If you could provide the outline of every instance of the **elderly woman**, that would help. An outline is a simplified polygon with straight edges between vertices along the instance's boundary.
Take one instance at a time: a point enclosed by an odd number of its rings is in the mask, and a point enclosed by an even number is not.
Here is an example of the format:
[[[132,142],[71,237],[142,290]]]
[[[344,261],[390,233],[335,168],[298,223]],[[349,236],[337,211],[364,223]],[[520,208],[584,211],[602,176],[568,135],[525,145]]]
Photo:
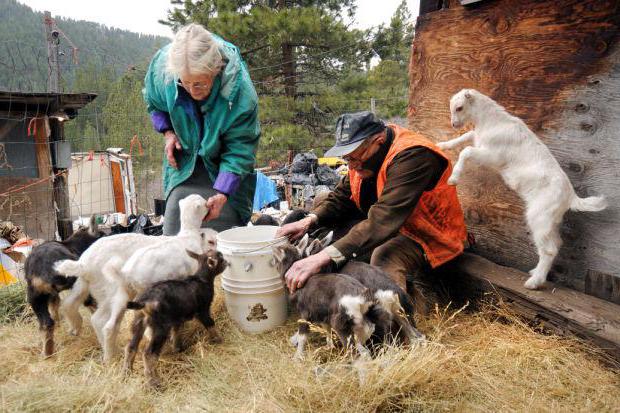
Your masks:
[[[206,199],[210,211],[207,217],[207,226],[219,231],[248,223],[252,210],[252,202],[256,180],[254,172],[255,154],[260,134],[257,105],[258,98],[245,65],[237,47],[212,34],[198,24],[191,24],[180,29],[171,44],[158,51],[152,60],[145,78],[144,96],[155,129],[165,136],[165,154],[163,164],[163,181],[166,203],[164,235],[175,235],[179,230],[179,200],[192,193],[200,194]]]

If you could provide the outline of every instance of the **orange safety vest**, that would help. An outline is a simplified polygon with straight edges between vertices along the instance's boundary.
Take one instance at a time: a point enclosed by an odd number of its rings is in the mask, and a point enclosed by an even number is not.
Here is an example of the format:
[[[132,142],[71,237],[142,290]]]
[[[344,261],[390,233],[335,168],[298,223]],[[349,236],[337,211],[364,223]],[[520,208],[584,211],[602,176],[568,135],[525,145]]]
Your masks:
[[[432,190],[424,192],[420,198],[418,203],[402,227],[399,232],[421,245],[432,268],[436,267],[454,258],[462,253],[467,236],[463,213],[457,195],[456,187],[446,184],[452,172],[452,164],[445,154],[431,141],[419,134],[390,123],[389,127],[394,131],[394,139],[377,176],[377,196],[380,197],[386,182],[388,168],[395,156],[404,150],[417,146],[426,147],[446,160],[448,165],[437,184]],[[362,180],[357,172],[350,168],[349,173],[350,185],[352,194],[351,199],[360,208],[360,196]]]

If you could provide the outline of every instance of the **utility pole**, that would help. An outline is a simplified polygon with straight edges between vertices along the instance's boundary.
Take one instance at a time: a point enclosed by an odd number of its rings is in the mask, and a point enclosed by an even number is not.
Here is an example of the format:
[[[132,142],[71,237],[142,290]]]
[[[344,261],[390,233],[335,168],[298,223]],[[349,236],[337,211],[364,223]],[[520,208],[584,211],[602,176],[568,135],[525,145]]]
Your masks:
[[[60,93],[60,71],[58,58],[59,38],[59,32],[56,28],[53,20],[49,11],[44,11],[44,23],[46,36],[48,59],[48,80],[47,85],[48,93]]]
[[[56,221],[59,235],[62,240],[67,239],[73,232],[73,226],[70,214],[70,203],[68,192],[67,174],[68,170],[56,167],[56,160],[54,160],[53,169],[53,198],[56,210]],[[44,11],[44,23],[46,38],[48,57],[48,74],[47,91],[51,94],[60,94],[60,79],[59,54],[60,32],[56,26],[49,11]],[[64,140],[64,125],[62,121],[53,117],[49,118],[51,133],[49,138],[50,152],[54,153],[52,149],[55,142]],[[50,109],[53,111],[57,111],[61,109],[60,104],[62,100],[59,98],[55,100],[57,107]]]

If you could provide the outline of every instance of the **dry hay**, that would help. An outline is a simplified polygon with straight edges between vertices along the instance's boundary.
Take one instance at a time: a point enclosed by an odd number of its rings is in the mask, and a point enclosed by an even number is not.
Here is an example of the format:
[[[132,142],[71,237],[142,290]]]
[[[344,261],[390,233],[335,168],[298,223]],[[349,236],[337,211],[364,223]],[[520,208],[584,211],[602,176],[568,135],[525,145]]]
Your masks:
[[[473,315],[451,310],[439,311],[419,325],[431,340],[428,345],[410,350],[390,348],[373,361],[352,368],[343,356],[320,347],[325,341],[319,336],[309,344],[309,359],[303,362],[292,361],[293,350],[287,340],[296,327],[293,321],[275,331],[257,336],[242,334],[229,319],[219,294],[214,305],[217,324],[224,339],[224,344],[212,345],[205,342],[203,330],[191,322],[184,334],[186,341],[193,344],[183,354],[173,354],[166,349],[159,366],[167,389],[159,393],[146,388],[139,357],[133,375],[126,377],[121,372],[120,361],[109,369],[100,364],[101,353],[88,321],[82,337],[69,337],[63,324],[58,334],[58,353],[48,360],[40,359],[36,324],[31,318],[0,327],[0,411],[197,411],[326,411],[333,412],[402,411],[617,411],[620,404],[620,378],[616,371],[603,367],[593,350],[575,341],[538,334],[497,307]],[[128,333],[125,325],[121,342],[126,342]],[[360,385],[360,371],[365,372]]]

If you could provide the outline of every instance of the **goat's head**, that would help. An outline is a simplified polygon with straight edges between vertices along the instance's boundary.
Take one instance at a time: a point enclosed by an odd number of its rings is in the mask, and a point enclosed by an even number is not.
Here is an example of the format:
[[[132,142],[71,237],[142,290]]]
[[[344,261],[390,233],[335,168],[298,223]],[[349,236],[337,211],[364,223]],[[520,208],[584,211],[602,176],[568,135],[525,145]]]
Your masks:
[[[191,194],[179,201],[180,217],[181,225],[185,224],[194,227],[199,228],[202,222],[207,215],[208,211],[207,202],[203,197],[197,194]]]
[[[215,230],[208,228],[201,228],[199,231],[201,239],[201,251],[206,252],[210,250],[215,250],[217,245],[217,233]]]
[[[79,254],[83,253],[87,248],[100,238],[106,235],[103,231],[100,230],[96,221],[96,215],[92,215],[89,221],[89,225],[81,227],[68,238],[65,242],[70,248]]]
[[[192,258],[196,259],[199,263],[199,269],[196,275],[206,275],[212,278],[220,274],[224,271],[228,264],[221,253],[213,249],[212,249],[203,254],[197,254],[190,250],[186,250],[186,253]]]
[[[275,266],[280,275],[284,276],[287,270],[291,267],[293,263],[301,259],[302,255],[299,249],[291,244],[288,243],[284,245],[280,245],[272,247],[273,255]]]
[[[472,110],[476,103],[478,92],[472,89],[463,89],[451,97],[450,101],[451,123],[453,128],[458,129],[462,127],[471,120]]]

